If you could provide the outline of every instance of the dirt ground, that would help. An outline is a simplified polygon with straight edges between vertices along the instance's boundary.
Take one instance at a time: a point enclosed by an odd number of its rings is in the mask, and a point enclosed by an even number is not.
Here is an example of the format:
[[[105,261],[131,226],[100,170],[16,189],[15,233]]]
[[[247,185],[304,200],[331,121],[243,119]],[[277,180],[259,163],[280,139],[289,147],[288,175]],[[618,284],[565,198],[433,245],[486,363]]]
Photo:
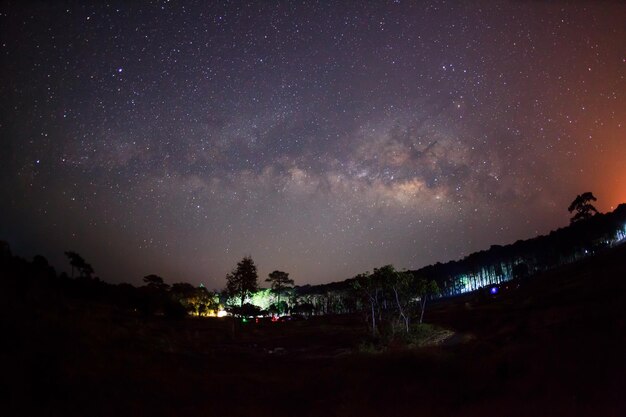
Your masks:
[[[3,320],[2,374],[0,397],[8,416],[460,416],[626,416],[626,258],[626,246],[590,259],[511,287],[495,298],[470,295],[434,303],[426,314],[426,320],[455,332],[453,336],[440,345],[417,349],[396,348],[380,354],[361,353],[358,348],[367,331],[359,316],[323,317],[283,323],[242,323],[229,319],[187,319],[182,321],[136,317],[102,306],[68,305],[55,309],[25,309]]]

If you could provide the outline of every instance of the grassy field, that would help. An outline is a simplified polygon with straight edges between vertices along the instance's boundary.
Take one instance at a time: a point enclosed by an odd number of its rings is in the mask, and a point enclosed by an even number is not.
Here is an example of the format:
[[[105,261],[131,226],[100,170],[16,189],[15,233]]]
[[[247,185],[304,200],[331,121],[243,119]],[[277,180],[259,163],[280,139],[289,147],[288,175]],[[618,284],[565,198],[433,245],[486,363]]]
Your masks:
[[[449,331],[449,335],[426,347],[416,348],[393,344],[383,353],[369,353],[362,348],[368,329],[358,316],[326,317],[282,323],[242,323],[229,319],[188,319],[180,321],[134,316],[103,306],[51,302],[44,306],[12,306],[3,317],[2,380],[0,395],[6,415],[35,416],[432,416],[626,416],[626,249],[623,245],[608,252],[522,283],[493,298],[469,295],[435,303],[427,310],[425,320]]]

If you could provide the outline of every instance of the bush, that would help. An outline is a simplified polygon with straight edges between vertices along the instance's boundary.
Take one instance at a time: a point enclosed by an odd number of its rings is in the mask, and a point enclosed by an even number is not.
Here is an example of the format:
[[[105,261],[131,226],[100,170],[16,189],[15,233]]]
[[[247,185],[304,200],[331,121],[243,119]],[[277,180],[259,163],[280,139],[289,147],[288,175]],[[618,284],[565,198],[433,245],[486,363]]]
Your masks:
[[[407,337],[407,345],[410,347],[421,347],[431,345],[437,345],[441,343],[453,334],[453,332],[431,324],[422,323],[411,326],[411,331]]]
[[[255,317],[261,314],[261,308],[250,303],[246,303],[241,306],[236,306],[231,308],[230,311],[234,315],[242,317]]]
[[[389,349],[400,348],[407,348],[411,349],[440,344],[448,338],[454,332],[429,324],[412,324],[408,334],[404,332],[384,332],[375,338],[371,337],[361,342],[358,346],[358,352],[369,354],[383,353]]]
[[[376,354],[381,353],[385,350],[384,347],[377,343],[371,340],[366,340],[368,341],[363,341],[359,344],[357,349],[359,353],[370,354]]]

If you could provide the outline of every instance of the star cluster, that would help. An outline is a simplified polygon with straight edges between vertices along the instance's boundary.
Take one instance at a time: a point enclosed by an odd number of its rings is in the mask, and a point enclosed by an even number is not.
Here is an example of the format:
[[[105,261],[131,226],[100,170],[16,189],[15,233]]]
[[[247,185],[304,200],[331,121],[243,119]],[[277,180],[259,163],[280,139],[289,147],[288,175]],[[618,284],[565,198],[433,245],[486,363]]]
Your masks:
[[[221,289],[225,275],[245,254],[254,257],[262,276],[275,269],[288,271],[298,284],[338,281],[387,263],[406,269],[457,258],[476,250],[529,237],[568,224],[567,204],[580,192],[592,190],[599,199],[598,208],[606,210],[626,200],[626,140],[623,123],[626,112],[626,6],[620,2],[484,1],[466,2],[206,2],[200,1],[86,2],[81,4],[7,3],[0,7],[1,71],[0,235],[20,254],[42,253],[61,267],[63,250],[78,250],[106,281],[139,283],[144,275],[155,272],[170,282],[185,281]]]

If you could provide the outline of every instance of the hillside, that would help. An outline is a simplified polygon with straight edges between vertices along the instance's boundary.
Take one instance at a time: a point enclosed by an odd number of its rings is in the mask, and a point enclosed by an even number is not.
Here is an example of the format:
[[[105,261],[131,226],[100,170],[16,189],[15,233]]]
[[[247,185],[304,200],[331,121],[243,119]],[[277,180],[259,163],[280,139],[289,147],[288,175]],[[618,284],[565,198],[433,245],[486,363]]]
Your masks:
[[[457,333],[442,346],[413,350],[401,348],[378,354],[358,354],[358,346],[367,331],[359,316],[328,316],[306,321],[242,325],[227,319],[193,319],[175,320],[138,316],[107,305],[32,294],[13,303],[3,302],[2,327],[5,343],[2,350],[2,408],[10,415],[103,415],[203,415],[337,415],[414,415],[417,409],[421,415],[508,415],[619,416],[626,410],[623,388],[626,384],[626,310],[626,244],[522,282],[518,289],[516,280],[496,298],[482,297],[477,293],[437,302],[427,314],[427,321],[444,326]]]
[[[612,247],[626,240],[626,204],[621,204],[614,211],[596,215],[586,220],[577,222],[542,235],[503,246],[493,245],[488,249],[472,253],[461,259],[426,266],[410,272],[416,277],[422,277],[436,281],[443,297],[454,296],[477,290],[485,286],[497,284],[516,278],[521,278],[538,274],[569,264]],[[322,304],[320,298],[329,293],[335,294],[337,298],[335,312],[345,312],[348,302],[346,294],[350,289],[353,278],[342,281],[319,285],[308,285],[297,288],[298,295],[308,296],[314,304]]]

